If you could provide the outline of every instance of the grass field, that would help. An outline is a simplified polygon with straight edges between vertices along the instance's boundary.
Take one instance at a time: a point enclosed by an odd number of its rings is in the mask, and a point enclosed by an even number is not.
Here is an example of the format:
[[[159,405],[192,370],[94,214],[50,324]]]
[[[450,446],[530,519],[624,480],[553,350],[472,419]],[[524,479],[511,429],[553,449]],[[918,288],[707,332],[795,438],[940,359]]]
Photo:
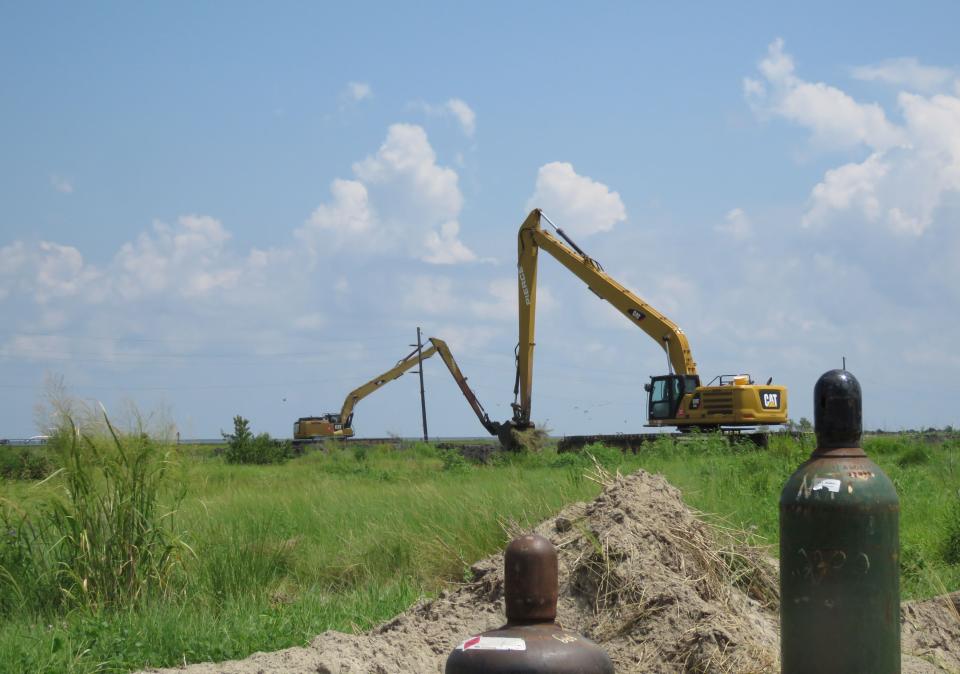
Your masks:
[[[259,466],[228,465],[204,448],[180,448],[167,472],[173,483],[161,498],[172,502],[182,485],[185,494],[172,525],[186,545],[164,592],[119,607],[93,602],[46,607],[12,603],[0,620],[0,660],[6,671],[39,672],[126,671],[144,666],[243,657],[252,652],[303,644],[323,629],[362,630],[399,612],[420,597],[467,576],[470,563],[499,549],[506,541],[505,527],[532,525],[569,502],[594,497],[600,487],[582,476],[589,465],[582,457],[545,452],[478,467],[428,445],[416,444],[401,449],[359,448],[314,452],[280,465]],[[776,544],[777,502],[781,485],[812,448],[792,439],[777,438],[767,451],[729,446],[725,440],[705,436],[676,446],[666,441],[647,446],[641,454],[627,457],[607,448],[592,448],[605,463],[626,473],[640,467],[663,474],[682,490],[689,505],[733,526],[748,528],[757,541]],[[895,482],[901,497],[902,582],[904,598],[924,597],[960,588],[960,556],[952,553],[949,541],[960,542],[958,439],[933,444],[897,437],[867,441],[867,450]],[[59,475],[41,485],[23,479],[0,482],[0,498],[30,514],[42,513],[45,501],[63,490]]]

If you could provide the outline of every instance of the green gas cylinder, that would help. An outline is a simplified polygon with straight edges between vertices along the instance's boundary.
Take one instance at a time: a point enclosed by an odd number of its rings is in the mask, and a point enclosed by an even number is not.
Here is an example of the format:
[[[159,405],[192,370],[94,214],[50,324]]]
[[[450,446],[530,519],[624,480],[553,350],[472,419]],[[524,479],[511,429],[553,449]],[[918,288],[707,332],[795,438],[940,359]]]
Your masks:
[[[832,370],[821,376],[814,387],[814,410],[817,447],[809,459],[794,472],[783,487],[780,502],[781,656],[783,674],[887,674],[900,672],[900,633],[898,499],[893,483],[862,450],[862,393],[857,379],[847,370]]]

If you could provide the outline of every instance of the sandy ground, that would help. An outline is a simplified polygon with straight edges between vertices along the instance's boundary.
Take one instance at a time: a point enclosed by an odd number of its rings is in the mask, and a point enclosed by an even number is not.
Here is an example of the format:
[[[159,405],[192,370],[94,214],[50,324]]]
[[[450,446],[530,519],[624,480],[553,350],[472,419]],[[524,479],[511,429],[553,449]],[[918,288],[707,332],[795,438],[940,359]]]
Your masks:
[[[692,672],[779,672],[777,569],[775,561],[701,521],[681,500],[680,492],[660,477],[641,471],[627,477],[606,478],[607,489],[593,502],[569,505],[557,516],[540,524],[534,531],[551,539],[558,548],[560,568],[559,623],[602,644],[620,674]],[[354,635],[328,631],[316,637],[308,647],[255,654],[244,660],[149,671],[153,673],[228,674],[302,673],[307,674],[441,674],[449,651],[465,638],[502,625],[503,557],[497,554],[473,566],[475,581],[419,605],[365,634]],[[921,602],[907,602],[902,607],[903,673],[908,674],[960,672],[960,593]]]

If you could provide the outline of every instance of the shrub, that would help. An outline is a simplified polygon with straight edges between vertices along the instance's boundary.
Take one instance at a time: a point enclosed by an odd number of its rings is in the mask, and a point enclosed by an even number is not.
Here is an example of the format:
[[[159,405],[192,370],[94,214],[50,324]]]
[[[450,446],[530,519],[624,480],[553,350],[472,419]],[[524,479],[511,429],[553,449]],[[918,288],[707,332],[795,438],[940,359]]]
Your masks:
[[[901,543],[900,560],[900,570],[902,579],[912,583],[919,583],[927,572],[927,567],[922,548],[916,544],[905,541]]]
[[[608,468],[620,465],[624,460],[623,452],[618,448],[614,447],[610,447],[601,443],[594,443],[587,446],[582,450],[584,454],[594,459],[602,465]]]
[[[261,465],[285,462],[293,454],[290,441],[273,440],[267,432],[254,436],[249,427],[249,421],[238,414],[234,419],[234,430],[233,434],[221,433],[228,444],[224,452],[224,457],[227,463],[236,464],[254,464]]]
[[[415,441],[407,448],[407,456],[411,458],[415,458],[432,459],[437,458],[439,454],[437,446],[431,443],[427,443],[420,441]]]
[[[354,459],[359,463],[363,464],[367,462],[370,454],[370,449],[369,445],[363,444],[356,444],[351,447]]]
[[[10,448],[0,448],[0,477],[8,479],[31,480],[39,480],[48,476],[53,470],[53,465],[44,450],[30,447]]]
[[[455,449],[440,449],[439,452],[444,471],[457,472],[466,471],[470,466],[469,462],[465,459],[459,451]]]
[[[943,549],[943,556],[944,560],[951,564],[960,564],[960,493],[954,499],[948,511],[947,515],[946,534],[944,538]]]
[[[556,468],[562,468],[585,469],[591,465],[590,457],[581,451],[575,452],[566,452],[557,454],[551,465]]]
[[[41,610],[63,606],[83,606],[130,605],[147,596],[164,593],[186,547],[174,528],[174,516],[184,491],[175,493],[169,506],[160,500],[171,488],[169,453],[160,445],[142,434],[120,435],[104,415],[104,427],[100,432],[82,431],[72,423],[55,435],[50,444],[59,454],[61,468],[57,473],[63,484],[63,497],[52,497],[32,516],[5,506],[0,511],[0,609],[8,610],[18,606]]]
[[[928,463],[930,459],[930,453],[927,448],[920,444],[912,444],[896,459],[896,463],[901,467],[916,466]]]

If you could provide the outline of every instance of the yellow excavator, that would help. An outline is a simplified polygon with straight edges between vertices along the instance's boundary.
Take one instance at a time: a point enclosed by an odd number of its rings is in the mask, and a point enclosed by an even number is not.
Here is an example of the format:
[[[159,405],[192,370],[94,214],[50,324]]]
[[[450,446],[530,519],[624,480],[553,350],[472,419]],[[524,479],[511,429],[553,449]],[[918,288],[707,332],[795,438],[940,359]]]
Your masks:
[[[320,416],[304,417],[297,420],[294,425],[294,442],[307,442],[334,437],[348,438],[355,434],[352,425],[354,409],[357,403],[387,383],[398,378],[421,361],[428,359],[438,353],[486,431],[496,436],[502,427],[500,423],[492,421],[468,385],[467,380],[459,368],[447,344],[442,339],[430,337],[428,341],[432,344],[418,356],[416,349],[396,363],[392,368],[350,392],[346,397],[339,413],[326,413]]]
[[[542,213],[540,209],[534,209],[518,229],[519,341],[516,354],[517,372],[514,390],[513,418],[501,426],[520,430],[532,427],[530,420],[532,392],[538,250],[543,249],[584,282],[597,296],[608,302],[659,344],[667,354],[668,374],[655,376],[646,384],[648,427],[676,427],[683,432],[694,429],[710,430],[784,424],[787,420],[787,391],[785,387],[771,384],[772,378],[762,385],[756,384],[748,374],[724,375],[715,378],[707,385],[702,385],[686,336],[678,326],[607,274],[599,263],[592,259]],[[541,227],[541,219],[550,224],[560,238]]]

